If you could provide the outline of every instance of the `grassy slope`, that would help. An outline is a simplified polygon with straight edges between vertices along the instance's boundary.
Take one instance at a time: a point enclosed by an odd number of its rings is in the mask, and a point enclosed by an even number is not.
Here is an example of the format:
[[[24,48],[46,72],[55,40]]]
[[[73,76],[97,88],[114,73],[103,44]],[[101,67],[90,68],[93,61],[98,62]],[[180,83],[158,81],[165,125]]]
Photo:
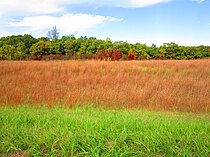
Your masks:
[[[98,110],[91,108],[77,108],[71,109],[63,107],[54,107],[50,108],[40,107],[19,107],[0,107],[0,156],[20,154],[23,156],[94,156],[200,156],[204,157],[210,155],[210,131],[209,118],[207,114],[191,114],[154,112],[131,110]]]

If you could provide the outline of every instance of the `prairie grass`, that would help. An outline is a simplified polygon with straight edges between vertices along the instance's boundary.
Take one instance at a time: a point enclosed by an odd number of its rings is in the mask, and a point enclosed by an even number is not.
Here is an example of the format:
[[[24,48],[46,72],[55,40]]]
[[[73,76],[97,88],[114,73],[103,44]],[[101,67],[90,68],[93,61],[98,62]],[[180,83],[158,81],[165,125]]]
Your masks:
[[[137,110],[111,110],[97,109],[90,107],[75,107],[71,108],[63,107],[39,107],[25,106],[0,106],[0,156],[14,157],[19,156],[23,157],[34,156],[107,156],[136,156],[140,157],[151,156],[186,156],[209,157],[210,153],[210,132],[209,117],[206,112],[201,114],[189,113],[160,112]],[[90,103],[85,106],[92,106]]]
[[[0,61],[0,105],[40,104],[44,104],[50,106],[60,104],[68,106],[72,106],[76,103],[84,104],[93,103],[95,107],[113,109],[117,108],[136,109],[140,109],[170,111],[195,112],[209,112],[210,108],[210,59],[204,59],[200,60],[184,60],[180,61],[176,60],[132,61],[120,61],[116,62],[106,61],[35,61]]]

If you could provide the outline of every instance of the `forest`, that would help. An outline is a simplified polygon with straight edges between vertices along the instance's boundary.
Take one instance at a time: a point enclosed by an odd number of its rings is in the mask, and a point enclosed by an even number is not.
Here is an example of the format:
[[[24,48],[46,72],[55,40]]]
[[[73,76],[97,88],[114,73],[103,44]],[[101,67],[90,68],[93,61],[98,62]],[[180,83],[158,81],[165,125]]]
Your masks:
[[[105,40],[98,39],[95,37],[90,37],[82,36],[77,39],[74,35],[64,36],[58,39],[58,34],[53,34],[53,29],[51,33],[49,30],[48,37],[44,37],[36,38],[28,34],[22,35],[14,35],[0,38],[0,60],[57,60],[80,59],[89,59],[112,60],[138,60],[161,59],[173,59],[177,60],[190,59],[194,59],[205,58],[210,57],[210,46],[206,46],[202,45],[198,46],[180,46],[174,42],[166,43],[160,46],[156,46],[154,43],[152,46],[148,46],[145,44],[137,43],[133,44],[126,41],[112,41],[109,37]]]

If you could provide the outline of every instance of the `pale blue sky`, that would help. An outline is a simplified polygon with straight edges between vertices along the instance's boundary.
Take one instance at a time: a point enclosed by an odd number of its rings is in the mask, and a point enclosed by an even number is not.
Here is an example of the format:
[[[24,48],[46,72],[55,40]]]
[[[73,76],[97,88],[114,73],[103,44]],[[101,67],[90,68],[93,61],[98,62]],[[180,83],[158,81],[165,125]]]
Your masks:
[[[15,34],[23,34],[27,33],[37,37],[46,36],[47,31],[51,29],[53,25],[57,25],[61,36],[66,35],[73,34],[77,37],[82,36],[92,36],[103,39],[110,37],[113,41],[120,40],[136,43],[136,42],[145,43],[149,45],[153,43],[159,45],[165,42],[175,42],[181,45],[210,45],[210,0],[105,0],[62,0],[58,1],[54,0],[9,0],[1,0],[0,3],[0,36],[5,36]]]

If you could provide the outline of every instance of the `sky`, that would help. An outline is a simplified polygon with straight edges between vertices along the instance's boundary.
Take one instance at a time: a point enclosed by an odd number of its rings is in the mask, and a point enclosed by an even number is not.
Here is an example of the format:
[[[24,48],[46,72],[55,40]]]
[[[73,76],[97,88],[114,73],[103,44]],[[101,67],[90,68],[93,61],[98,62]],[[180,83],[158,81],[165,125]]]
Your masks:
[[[149,45],[153,44],[160,45],[167,42],[175,42],[180,45],[210,45],[210,0],[0,0],[0,37],[12,35],[25,34],[30,34],[35,37],[42,37],[47,36],[47,32],[53,28],[56,25],[61,36],[65,36],[73,34],[77,37],[83,36],[92,37],[96,37],[100,39],[105,39],[108,37],[113,41],[127,41],[130,43],[140,43]]]

